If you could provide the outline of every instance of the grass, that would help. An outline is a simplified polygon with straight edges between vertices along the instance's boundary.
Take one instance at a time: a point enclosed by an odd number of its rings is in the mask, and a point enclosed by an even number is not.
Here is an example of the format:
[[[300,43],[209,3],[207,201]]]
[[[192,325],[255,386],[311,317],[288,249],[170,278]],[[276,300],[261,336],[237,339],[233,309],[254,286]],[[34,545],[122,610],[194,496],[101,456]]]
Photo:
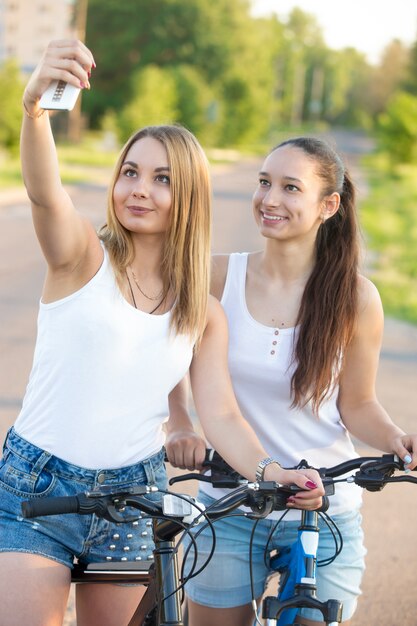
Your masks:
[[[107,184],[119,151],[114,148],[107,148],[101,136],[93,133],[89,133],[84,136],[82,143],[74,145],[63,142],[57,143],[57,150],[60,163],[61,176],[64,184],[90,183],[95,184]],[[0,156],[0,189],[22,186],[22,182],[19,156],[16,152],[11,154],[4,154]]]
[[[364,159],[363,164],[367,173],[369,192],[361,207],[361,221],[366,234],[368,248],[373,252],[373,260],[369,274],[380,291],[386,314],[417,324],[417,165],[403,165],[391,166],[386,156],[377,154]]]
[[[57,142],[57,151],[60,164],[61,177],[64,184],[77,184],[81,183],[100,184],[108,184],[113,168],[118,156],[119,148],[115,147],[109,147],[101,134],[93,133],[86,133],[81,143],[77,144],[62,142]],[[18,154],[0,154],[0,190],[12,187],[18,187],[22,185],[20,161]],[[232,163],[254,154],[263,152],[258,148],[257,150],[221,149],[207,148],[206,152],[210,163],[215,164]]]

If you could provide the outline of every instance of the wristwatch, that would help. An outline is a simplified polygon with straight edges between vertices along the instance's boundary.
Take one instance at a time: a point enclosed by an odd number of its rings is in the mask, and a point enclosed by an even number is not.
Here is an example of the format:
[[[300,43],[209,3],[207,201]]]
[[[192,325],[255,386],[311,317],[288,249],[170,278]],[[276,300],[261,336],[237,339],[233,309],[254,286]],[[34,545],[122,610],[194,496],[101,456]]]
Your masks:
[[[274,459],[269,457],[268,457],[261,460],[258,465],[255,474],[257,483],[264,480],[264,475],[266,467],[271,464],[275,464],[281,467],[280,463]]]

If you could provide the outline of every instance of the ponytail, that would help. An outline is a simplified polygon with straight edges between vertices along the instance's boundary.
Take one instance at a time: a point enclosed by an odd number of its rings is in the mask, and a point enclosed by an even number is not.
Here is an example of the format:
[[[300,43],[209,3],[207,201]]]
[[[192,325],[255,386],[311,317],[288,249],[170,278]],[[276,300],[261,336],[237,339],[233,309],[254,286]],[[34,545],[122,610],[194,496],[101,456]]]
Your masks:
[[[299,332],[294,349],[295,370],[291,382],[293,407],[301,407],[310,401],[316,415],[321,404],[338,382],[344,352],[352,337],[357,313],[358,295],[359,232],[355,206],[355,190],[350,176],[338,155],[323,141],[311,138],[297,138],[284,143],[301,149],[317,163],[319,176],[324,180],[323,198],[337,191],[341,198],[339,210],[319,227],[316,240],[316,254],[315,265],[304,290],[297,320]]]

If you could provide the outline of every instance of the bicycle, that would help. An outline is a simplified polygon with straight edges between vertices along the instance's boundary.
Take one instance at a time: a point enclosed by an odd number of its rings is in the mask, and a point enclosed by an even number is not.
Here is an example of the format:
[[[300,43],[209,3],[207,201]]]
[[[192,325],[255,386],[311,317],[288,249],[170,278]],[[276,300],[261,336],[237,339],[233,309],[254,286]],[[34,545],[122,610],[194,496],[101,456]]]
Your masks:
[[[155,545],[153,562],[126,563],[98,564],[74,568],[73,582],[111,582],[123,580],[147,585],[147,590],[128,626],[184,626],[182,611],[182,592],[185,582],[179,574],[178,549],[175,540],[176,536],[203,520],[211,524],[216,520],[231,513],[241,506],[249,506],[253,513],[242,513],[255,519],[265,517],[273,510],[284,510],[288,496],[300,488],[293,486],[282,486],[272,482],[250,483],[233,470],[213,451],[209,451],[204,465],[212,470],[210,475],[191,473],[171,479],[170,484],[193,478],[209,481],[215,486],[233,488],[230,493],[204,511],[191,496],[164,491],[161,504],[149,501],[143,496],[158,488],[142,486],[116,493],[106,488],[65,498],[48,498],[22,503],[22,512],[25,517],[66,513],[95,514],[120,523],[131,522],[138,518],[138,514],[126,514],[126,508],[130,507],[141,511],[152,518]],[[271,568],[281,573],[277,597],[265,597],[262,603],[262,615],[267,625],[288,626],[293,624],[299,609],[305,607],[319,609],[327,626],[335,626],[342,621],[342,603],[333,598],[321,603],[316,596],[315,574],[319,534],[318,511],[302,511],[298,537],[292,548],[270,556]],[[352,482],[370,491],[379,491],[389,482],[417,482],[417,478],[408,475],[393,476],[395,470],[404,470],[403,462],[393,455],[384,455],[376,457],[359,457],[333,467],[319,469],[325,488],[324,509],[328,505],[327,497],[333,493],[336,482]],[[189,575],[195,574],[196,557]],[[336,479],[357,469],[356,473],[337,480]],[[309,467],[303,460],[298,467]]]
[[[321,603],[316,596],[316,581],[317,551],[319,540],[318,516],[326,512],[328,505],[328,496],[334,494],[335,483],[346,482],[353,483],[369,491],[380,491],[388,483],[408,482],[417,484],[417,478],[407,475],[393,475],[396,470],[404,470],[404,464],[395,454],[385,454],[381,456],[361,456],[329,468],[315,468],[320,473],[326,492],[323,505],[319,511],[301,511],[301,519],[298,531],[298,537],[291,547],[269,554],[269,565],[271,570],[280,573],[277,595],[264,597],[262,603],[262,617],[266,619],[265,626],[297,626],[296,618],[299,608],[319,609],[327,626],[335,626],[342,621],[342,603],[334,598]],[[343,539],[334,523],[329,518],[335,529],[335,558],[342,548]],[[236,486],[241,479],[232,469],[229,475],[235,477],[237,483],[229,482],[219,486]],[[312,467],[304,460],[297,467],[297,469]],[[194,474],[192,478],[214,482],[210,479]],[[222,471],[228,475],[227,466],[223,464]],[[255,597],[253,598],[254,610],[256,611]],[[257,615],[254,620],[260,625]],[[339,546],[337,540],[337,533],[339,533]],[[274,511],[280,507],[273,506]],[[337,478],[349,474],[344,478]],[[292,488],[296,492],[299,488]]]
[[[193,519],[200,514],[212,521],[233,511],[247,500],[250,492],[258,490],[261,495],[264,489],[263,484],[251,483],[237,493],[227,504],[219,503],[218,507],[206,515],[191,496],[160,490],[155,486],[142,485],[114,493],[111,487],[101,487],[95,490],[66,497],[50,497],[22,502],[22,514],[26,519],[46,515],[69,514],[95,515],[117,523],[133,523],[140,518],[139,514],[125,513],[128,507],[136,509],[153,519],[153,537],[155,545],[153,552],[153,560],[145,560],[132,562],[108,562],[85,565],[76,564],[71,574],[71,582],[80,584],[87,583],[135,583],[145,585],[147,589],[130,621],[128,626],[185,626],[182,616],[182,591],[185,581],[180,580],[177,549],[174,538],[193,524]],[[161,503],[146,499],[146,494],[159,491],[163,494]],[[207,451],[205,465],[209,467],[213,464],[211,459],[213,451]],[[278,491],[274,483],[267,483],[267,491]],[[222,477],[222,486],[231,484],[230,480]],[[285,502],[285,497],[282,501],[282,507]],[[171,479],[171,485],[176,479]]]

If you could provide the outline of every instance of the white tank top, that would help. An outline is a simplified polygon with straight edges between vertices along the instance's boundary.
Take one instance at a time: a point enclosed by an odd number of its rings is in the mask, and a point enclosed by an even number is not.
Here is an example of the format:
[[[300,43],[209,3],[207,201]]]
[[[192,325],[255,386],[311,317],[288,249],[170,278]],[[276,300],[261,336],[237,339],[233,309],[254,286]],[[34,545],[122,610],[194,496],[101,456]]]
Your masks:
[[[291,328],[282,329],[265,326],[254,319],[247,309],[245,293],[248,253],[230,255],[226,282],[221,302],[227,315],[229,326],[229,366],[235,393],[242,413],[254,429],[268,454],[279,461],[285,467],[294,467],[304,458],[314,467],[330,466],[357,456],[348,433],[342,422],[336,403],[338,390],[321,406],[318,418],[314,415],[310,404],[301,409],[291,409],[290,382],[294,367],[291,363],[294,339],[298,330]],[[343,484],[337,487],[336,494],[330,498],[332,514],[345,512],[361,506],[361,491],[359,487]],[[202,489],[215,498],[220,497],[221,491],[203,482]],[[295,519],[299,514],[290,510],[285,519]]]
[[[168,394],[187,372],[192,358],[193,344],[189,337],[170,333],[170,314],[151,315],[136,309],[125,300],[119,289],[106,250],[103,262],[98,272],[83,288],[67,297],[48,304],[40,303],[38,322],[38,332],[33,365],[21,412],[15,424],[15,431],[30,442],[68,462],[91,469],[119,468],[135,463],[157,452],[164,443],[163,423],[168,419]]]

